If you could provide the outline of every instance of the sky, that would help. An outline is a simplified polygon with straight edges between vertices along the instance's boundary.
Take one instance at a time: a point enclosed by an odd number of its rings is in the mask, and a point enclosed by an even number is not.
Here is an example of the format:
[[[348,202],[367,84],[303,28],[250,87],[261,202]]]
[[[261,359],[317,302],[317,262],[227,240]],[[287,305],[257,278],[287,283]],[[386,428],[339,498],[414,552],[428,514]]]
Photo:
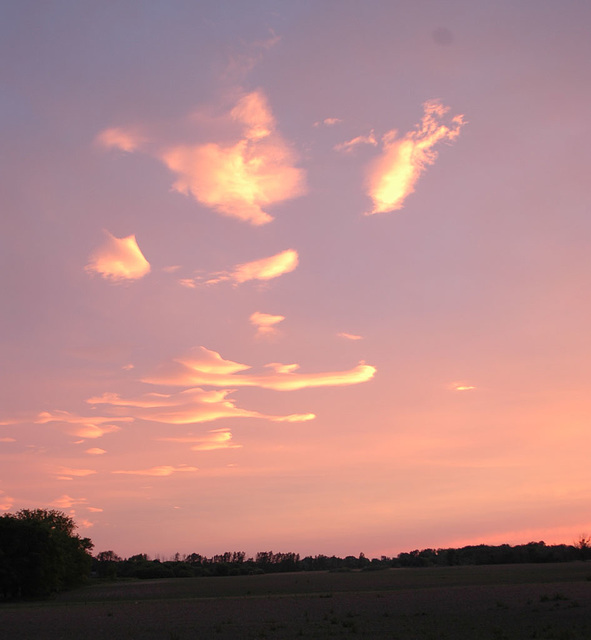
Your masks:
[[[569,544],[591,529],[591,367],[591,219],[590,38],[591,4],[584,0],[363,0],[251,0],[110,2],[9,0],[0,4],[0,190],[0,509],[49,508],[70,514],[98,551],[111,549],[120,555],[274,551],[379,557],[419,548],[540,541]]]

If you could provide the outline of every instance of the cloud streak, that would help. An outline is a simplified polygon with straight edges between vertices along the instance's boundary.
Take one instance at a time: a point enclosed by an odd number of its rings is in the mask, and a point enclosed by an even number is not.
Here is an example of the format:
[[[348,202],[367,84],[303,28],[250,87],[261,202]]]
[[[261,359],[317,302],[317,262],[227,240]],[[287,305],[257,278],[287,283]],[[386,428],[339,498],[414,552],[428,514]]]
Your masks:
[[[414,192],[417,181],[427,167],[435,162],[437,154],[433,147],[440,142],[452,142],[457,138],[464,123],[463,115],[456,115],[445,125],[442,121],[449,109],[435,99],[424,104],[424,116],[414,130],[407,133],[401,138],[397,138],[397,130],[391,130],[382,137],[383,150],[381,156],[370,165],[367,178],[367,192],[373,202],[373,206],[367,215],[393,211],[402,208],[407,197]]]
[[[104,244],[91,254],[89,263],[85,266],[86,272],[99,274],[104,278],[113,282],[127,281],[140,279],[150,272],[150,265],[141,252],[134,235],[122,238],[117,238],[105,230],[107,238]]]
[[[95,141],[99,146],[109,149],[116,148],[128,152],[132,152],[138,149],[140,145],[144,142],[144,138],[136,133],[122,128],[113,127],[104,130],[96,136]]]
[[[191,196],[200,203],[225,215],[260,226],[274,219],[265,209],[269,206],[303,195],[306,191],[304,171],[294,166],[295,156],[276,129],[276,123],[262,91],[254,91],[241,97],[227,117],[242,128],[242,136],[232,144],[223,145],[214,142],[196,145],[181,145],[170,147],[160,153],[160,160],[177,176],[172,188],[178,192]]]
[[[274,315],[256,311],[250,317],[250,323],[257,328],[257,337],[270,337],[278,334],[279,332],[275,325],[283,321],[286,317],[279,315]]]
[[[146,469],[134,470],[115,470],[110,473],[114,474],[135,475],[157,477],[167,477],[177,473],[190,472],[194,472],[198,471],[198,467],[183,465],[177,466],[163,465],[161,466],[157,466]]]
[[[296,269],[299,262],[298,252],[292,249],[288,249],[272,256],[249,262],[236,265],[232,271],[226,272],[219,272],[214,274],[206,280],[206,284],[215,284],[225,281],[231,281],[237,284],[241,284],[252,280],[267,281],[279,277]]]
[[[191,450],[196,451],[210,451],[224,449],[240,448],[243,446],[232,442],[232,434],[230,430],[226,428],[210,430],[208,434],[201,436],[192,436],[170,437],[160,438],[157,440],[162,441],[191,444]]]
[[[250,366],[223,360],[219,353],[209,350],[204,347],[200,347],[191,351],[188,357],[177,358],[167,365],[163,365],[155,375],[146,377],[143,381],[153,384],[189,386],[201,385],[219,387],[257,387],[267,389],[287,391],[306,388],[350,385],[369,381],[376,373],[375,367],[361,363],[352,369],[344,371],[313,373],[296,373],[293,365],[289,365],[289,370],[281,369],[281,364],[273,363],[271,372],[259,374],[244,373]]]
[[[107,434],[119,431],[122,428],[111,423],[114,421],[119,422],[131,422],[134,418],[126,417],[121,417],[117,418],[101,416],[80,416],[64,411],[59,410],[51,412],[44,411],[38,414],[36,422],[38,424],[55,423],[65,425],[65,432],[82,438],[95,439],[103,436]]]

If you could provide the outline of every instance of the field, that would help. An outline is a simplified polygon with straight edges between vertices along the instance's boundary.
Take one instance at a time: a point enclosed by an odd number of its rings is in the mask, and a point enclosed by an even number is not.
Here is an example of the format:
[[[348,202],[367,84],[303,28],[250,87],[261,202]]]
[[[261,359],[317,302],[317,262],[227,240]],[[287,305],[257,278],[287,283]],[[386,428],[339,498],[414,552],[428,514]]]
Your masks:
[[[524,639],[591,640],[591,563],[576,563],[454,567],[334,573],[320,572],[210,578],[196,578],[100,583],[62,594],[49,601],[0,604],[0,637],[13,640],[166,640],[334,638],[363,638],[397,640],[519,640]]]

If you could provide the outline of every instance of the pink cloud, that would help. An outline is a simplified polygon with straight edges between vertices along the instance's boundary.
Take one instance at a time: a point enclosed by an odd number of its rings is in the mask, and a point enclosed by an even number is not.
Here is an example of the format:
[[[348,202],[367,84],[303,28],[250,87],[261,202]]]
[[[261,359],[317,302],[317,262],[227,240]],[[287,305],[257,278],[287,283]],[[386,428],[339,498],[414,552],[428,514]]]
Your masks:
[[[341,151],[347,153],[351,152],[354,148],[360,145],[366,144],[374,146],[378,144],[372,129],[367,136],[358,136],[348,141],[335,145],[334,149],[337,151]]]
[[[43,412],[39,413],[36,421],[37,424],[56,423],[66,425],[65,432],[79,437],[93,439],[101,437],[107,434],[118,431],[122,428],[113,424],[108,424],[114,421],[119,422],[132,422],[133,418],[121,417],[117,418],[100,416],[80,416],[64,411],[59,410],[52,412]]]
[[[150,265],[141,252],[134,235],[123,238],[116,238],[106,230],[107,241],[97,249],[90,257],[90,261],[85,268],[87,272],[100,274],[103,278],[116,282],[140,279],[150,272]]]
[[[442,124],[442,120],[449,109],[436,100],[424,103],[424,116],[414,131],[407,132],[402,138],[397,138],[397,130],[390,131],[382,137],[383,153],[370,166],[367,179],[368,193],[373,202],[373,207],[367,215],[397,210],[403,207],[405,199],[414,192],[417,181],[428,165],[434,164],[438,154],[432,147],[441,142],[452,142],[457,138],[464,123],[463,115],[454,116],[448,124]]]
[[[219,369],[212,365],[212,358],[219,358],[224,362],[220,355],[201,346],[198,350],[193,350],[190,358],[177,358],[171,363],[160,368],[159,372],[153,376],[148,377],[143,380],[152,384],[192,386],[199,385],[226,387],[246,386],[277,390],[292,390],[315,387],[350,385],[368,381],[375,375],[376,369],[372,366],[361,363],[352,369],[344,371],[301,374],[295,372],[293,368],[288,371],[275,369],[269,373],[257,374],[241,374],[238,370],[229,372],[225,367]],[[242,367],[241,371],[251,368],[246,365],[231,364]]]
[[[198,451],[209,451],[232,448],[240,448],[242,445],[232,443],[232,434],[230,430],[226,428],[222,428],[209,431],[208,434],[201,436],[189,436],[175,437],[159,438],[160,441],[166,441],[191,444],[191,450]]]
[[[256,311],[250,317],[251,324],[257,328],[257,336],[259,337],[272,336],[277,334],[278,330],[275,325],[283,321],[286,317],[278,315],[273,315]]]
[[[11,509],[14,503],[14,499],[6,494],[4,491],[0,490],[0,511],[7,511]]]
[[[56,507],[60,509],[68,509],[76,505],[83,504],[87,503],[87,499],[82,497],[80,498],[73,498],[66,494],[65,494],[50,503],[51,506]]]
[[[92,455],[102,455],[106,453],[106,450],[96,447],[92,448],[90,448],[85,451],[87,454]]]
[[[182,145],[168,148],[161,153],[160,158],[177,177],[172,189],[184,194],[193,196],[197,201],[226,215],[257,225],[268,223],[273,219],[263,208],[301,195],[306,191],[304,171],[294,166],[294,154],[276,131],[275,122],[263,93],[256,91],[243,96],[229,114],[228,118],[242,126],[242,137],[232,144],[226,145],[211,143],[192,146]]]
[[[78,469],[65,467],[61,467],[57,473],[60,475],[65,476],[84,477],[96,474],[96,470],[86,469]]]
[[[105,148],[116,148],[128,152],[133,152],[144,142],[144,138],[137,133],[132,131],[114,127],[106,129],[101,132],[96,136],[95,141],[97,144]]]
[[[138,470],[120,470],[112,471],[113,474],[138,475],[157,477],[165,477],[170,476],[176,473],[199,471],[197,467],[184,465],[176,466],[163,465],[161,466],[156,466],[151,468]]]
[[[363,338],[362,336],[348,333],[345,332],[341,332],[337,334],[338,336],[353,341],[362,340]]]
[[[207,280],[207,284],[217,284],[218,282],[229,281],[239,284],[249,281],[255,280],[266,281],[279,277],[294,270],[298,265],[299,259],[297,251],[289,249],[269,257],[249,262],[236,265],[232,271],[215,273]]]

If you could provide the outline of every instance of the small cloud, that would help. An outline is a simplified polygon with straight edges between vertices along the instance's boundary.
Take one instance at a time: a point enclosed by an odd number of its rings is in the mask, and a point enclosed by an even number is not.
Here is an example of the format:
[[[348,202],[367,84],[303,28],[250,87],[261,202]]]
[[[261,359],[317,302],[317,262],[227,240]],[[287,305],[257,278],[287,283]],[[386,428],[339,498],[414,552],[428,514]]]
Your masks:
[[[182,465],[177,467],[165,465],[141,470],[122,470],[112,471],[113,474],[140,475],[144,476],[163,477],[170,476],[176,473],[183,472],[193,472],[198,471],[197,467]]]
[[[415,189],[415,185],[427,166],[435,162],[438,153],[432,147],[441,142],[452,142],[457,138],[464,123],[464,115],[456,115],[446,124],[441,123],[449,108],[435,100],[424,103],[424,117],[414,130],[397,139],[397,130],[391,130],[382,137],[383,149],[382,155],[371,164],[367,178],[368,194],[373,202],[373,208],[367,215],[392,211],[402,208],[405,200]]]
[[[324,126],[328,126],[330,127],[343,122],[343,120],[339,118],[325,118],[324,120],[320,121],[314,123],[314,126],[317,127],[324,125]]]
[[[77,520],[77,526],[82,529],[85,529],[90,528],[94,526],[94,523],[86,519],[82,518]]]
[[[172,186],[175,191],[192,196],[199,202],[218,211],[222,214],[258,225],[270,222],[273,218],[262,208],[303,195],[306,189],[303,169],[295,168],[293,153],[277,132],[275,121],[263,92],[255,91],[242,96],[227,117],[242,126],[242,137],[233,144],[227,145],[212,143],[189,146],[170,147],[161,153],[160,159],[178,177]]]
[[[189,288],[196,288],[197,284],[195,280],[191,278],[184,278],[177,281],[182,286]]]
[[[95,142],[99,145],[105,148],[116,148],[128,152],[133,152],[144,142],[144,138],[135,132],[119,128],[108,128],[99,133],[95,138]]]
[[[84,268],[88,272],[97,273],[106,279],[116,282],[140,279],[150,272],[150,265],[141,252],[134,235],[122,238],[116,238],[106,230],[107,241],[91,255],[89,264]]]
[[[83,477],[95,474],[98,472],[96,470],[86,469],[77,469],[65,467],[61,467],[57,473],[62,476],[66,476]]]
[[[106,450],[96,447],[92,448],[90,448],[85,451],[87,454],[92,455],[102,455],[106,453],[107,453]]]
[[[279,373],[291,373],[299,369],[299,365],[294,363],[292,364],[273,363],[269,363],[265,365],[265,367],[273,369],[274,372]]]
[[[341,332],[337,334],[337,336],[342,338],[354,341],[361,340],[363,339],[363,336],[348,333],[344,332]]]
[[[134,369],[134,364],[130,363],[126,365],[124,365],[123,364],[122,369],[127,371],[130,370]]]
[[[241,448],[242,445],[232,443],[232,434],[230,430],[226,428],[222,428],[209,431],[208,435],[200,436],[191,436],[177,437],[159,438],[160,441],[165,441],[191,444],[191,450],[196,451],[209,451],[232,448]]]
[[[0,442],[8,443],[12,442],[16,442],[16,439],[11,437],[2,437],[1,439],[0,437]]]
[[[239,284],[249,281],[256,280],[265,281],[273,279],[292,271],[297,267],[299,260],[297,251],[289,249],[272,256],[251,262],[237,265],[232,272],[215,274],[213,278],[206,282],[212,284],[222,281],[232,281]]]
[[[286,317],[278,315],[273,315],[256,311],[250,317],[250,321],[257,329],[257,336],[260,337],[277,335],[278,331],[275,325],[283,321]]]
[[[476,389],[476,387],[463,382],[453,382],[449,387],[450,390],[457,391],[471,391]]]
[[[86,498],[73,498],[66,494],[65,494],[58,498],[49,504],[60,509],[68,509],[76,505],[80,504],[84,504],[88,501]]]
[[[91,512],[96,512],[96,513],[105,511],[101,508],[91,507],[87,507],[87,510]]]
[[[91,416],[93,417],[80,416],[64,411],[58,411],[51,412],[43,412],[39,413],[36,421],[37,424],[55,423],[67,425],[65,431],[69,434],[84,438],[94,439],[121,430],[119,426],[106,423],[119,422],[131,422],[134,418],[118,417]]]
[[[358,136],[348,141],[335,145],[334,149],[337,151],[348,153],[352,151],[356,147],[360,145],[367,144],[374,146],[378,144],[372,129],[367,136]]]
[[[7,511],[11,509],[14,503],[14,499],[6,494],[4,491],[0,490],[0,511]]]

